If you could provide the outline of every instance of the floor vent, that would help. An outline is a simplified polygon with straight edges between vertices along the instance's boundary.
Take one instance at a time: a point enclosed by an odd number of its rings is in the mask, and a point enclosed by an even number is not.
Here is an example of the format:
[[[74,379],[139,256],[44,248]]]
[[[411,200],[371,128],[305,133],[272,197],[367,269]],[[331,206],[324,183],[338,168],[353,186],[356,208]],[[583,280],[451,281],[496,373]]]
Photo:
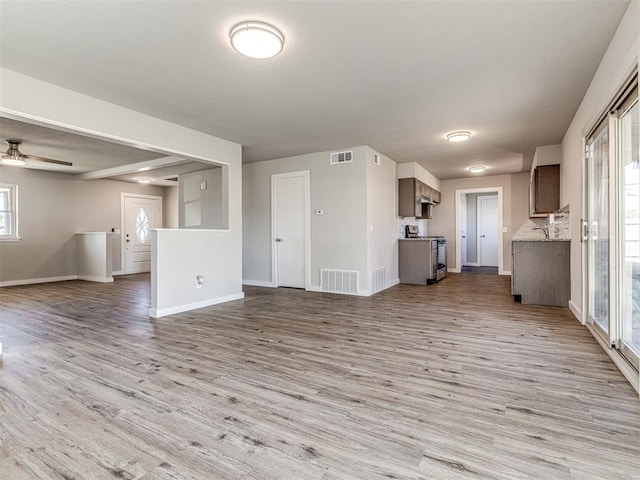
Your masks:
[[[330,164],[336,164],[353,163],[353,151],[342,151],[340,152],[334,152],[330,153]]]
[[[321,290],[327,292],[338,293],[357,294],[358,290],[358,272],[356,271],[321,269]]]
[[[384,289],[386,285],[386,267],[375,269],[371,271],[371,289],[372,293],[378,292]]]

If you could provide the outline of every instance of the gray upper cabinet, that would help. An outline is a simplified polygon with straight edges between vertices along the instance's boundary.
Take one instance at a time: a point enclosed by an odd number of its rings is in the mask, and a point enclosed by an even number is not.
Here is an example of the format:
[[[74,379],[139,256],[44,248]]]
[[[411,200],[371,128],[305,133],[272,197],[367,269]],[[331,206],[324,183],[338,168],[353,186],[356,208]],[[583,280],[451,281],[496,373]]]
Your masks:
[[[431,218],[432,206],[429,202],[436,204],[440,204],[441,195],[439,191],[427,185],[415,178],[403,178],[398,181],[398,192],[399,197],[398,206],[398,215],[402,217]],[[422,202],[427,200],[427,203]]]
[[[535,168],[531,177],[530,190],[530,217],[543,217],[560,209],[560,165],[542,165]]]

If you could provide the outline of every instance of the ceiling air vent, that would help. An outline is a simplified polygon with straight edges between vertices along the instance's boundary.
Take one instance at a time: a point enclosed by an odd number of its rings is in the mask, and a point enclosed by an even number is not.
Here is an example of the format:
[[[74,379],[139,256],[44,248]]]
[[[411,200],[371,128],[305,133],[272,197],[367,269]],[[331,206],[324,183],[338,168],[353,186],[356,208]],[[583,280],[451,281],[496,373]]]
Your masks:
[[[330,155],[330,164],[336,164],[353,163],[353,151],[342,151],[340,152],[332,152]]]

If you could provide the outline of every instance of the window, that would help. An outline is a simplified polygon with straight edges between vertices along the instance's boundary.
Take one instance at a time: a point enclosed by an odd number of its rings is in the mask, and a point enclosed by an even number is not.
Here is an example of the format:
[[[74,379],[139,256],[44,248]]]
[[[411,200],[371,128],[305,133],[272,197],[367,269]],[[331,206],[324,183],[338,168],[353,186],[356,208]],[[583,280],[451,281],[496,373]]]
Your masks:
[[[15,185],[0,184],[0,240],[12,240],[18,238],[17,203],[17,186]]]

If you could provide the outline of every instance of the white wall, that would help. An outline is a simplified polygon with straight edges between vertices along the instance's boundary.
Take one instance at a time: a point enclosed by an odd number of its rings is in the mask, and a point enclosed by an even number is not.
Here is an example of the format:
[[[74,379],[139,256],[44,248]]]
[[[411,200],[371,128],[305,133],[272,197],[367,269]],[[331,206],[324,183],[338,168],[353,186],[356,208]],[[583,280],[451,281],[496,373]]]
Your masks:
[[[226,229],[228,220],[227,207],[226,172],[225,168],[220,167],[211,169],[179,175],[178,194],[178,210],[179,228]],[[202,182],[205,182],[206,189],[201,188]]]
[[[433,208],[433,217],[430,221],[429,229],[430,235],[443,235],[447,237],[447,244],[448,250],[447,254],[448,268],[455,269],[460,268],[456,263],[455,251],[457,242],[455,230],[455,190],[494,187],[503,187],[503,227],[507,227],[507,232],[502,233],[503,237],[503,271],[511,271],[511,249],[510,240],[517,231],[528,219],[528,189],[529,173],[517,173],[519,174],[487,176],[441,181],[441,204]]]
[[[271,174],[310,170],[311,199],[311,287],[320,288],[320,268],[354,270],[360,272],[360,289],[368,288],[367,228],[366,161],[368,154],[367,147],[354,147],[353,163],[329,165],[329,152],[322,152],[243,165],[243,279],[249,283],[272,283],[271,273]],[[312,214],[317,209],[324,210],[323,215]]]
[[[329,164],[329,152],[320,152],[293,157],[243,165],[243,220],[244,224],[243,263],[243,277],[247,283],[260,284],[272,284],[271,253],[271,174],[310,170],[311,198],[311,289],[320,289],[320,268],[359,271],[359,291],[363,294],[369,294],[371,270],[385,267],[387,284],[397,282],[397,222],[396,163],[380,154],[381,166],[373,165],[374,152],[369,146],[354,147],[353,163],[334,165]],[[313,214],[317,209],[324,210],[324,215]]]
[[[112,228],[120,230],[121,192],[163,196],[164,188],[109,180],[80,181],[71,175],[0,165],[0,183],[18,184],[19,228],[20,242],[0,242],[0,282],[7,282],[73,276],[78,274],[75,233],[91,231],[110,232]],[[114,272],[120,270],[120,235],[113,235],[112,259]]]
[[[397,223],[397,193],[396,162],[379,153],[380,165],[374,165],[374,150],[366,146],[367,200],[368,249],[368,272],[380,268],[386,268],[385,278],[388,287],[399,282],[398,268]]]
[[[397,178],[416,178],[426,184],[439,191],[441,181],[425,168],[415,162],[411,162],[407,163],[401,163],[397,164]]]
[[[562,205],[571,204],[571,280],[572,284],[571,295],[571,308],[582,318],[582,245],[580,241],[580,218],[584,216],[582,180],[583,172],[583,139],[631,72],[640,55],[640,1],[633,0],[621,22],[592,80],[589,88],[570,125],[562,141],[562,160],[560,173],[561,187],[560,199]]]
[[[83,280],[105,283],[113,282],[112,269],[112,233],[108,232],[86,232],[74,235],[76,239],[77,269],[78,279]]]
[[[214,247],[226,242],[228,237],[234,236],[231,231],[179,229],[154,229],[151,233],[152,250],[153,254],[152,285],[157,285],[157,289],[152,289],[150,316],[155,318],[241,298],[245,296],[236,286],[241,281],[240,270],[235,268],[235,259],[223,250]],[[222,278],[219,272],[227,272],[228,278]],[[199,287],[197,280],[198,276],[203,278]],[[162,280],[172,278],[171,282]]]
[[[163,213],[164,216],[163,221],[163,228],[179,228],[178,197],[178,186],[173,186],[171,187],[165,187],[164,190]]]
[[[205,258],[215,252],[224,252],[225,258],[224,268],[218,268],[210,274],[207,281],[221,291],[231,290],[241,295],[242,247],[242,188],[241,145],[218,138],[65,89],[3,68],[0,72],[0,115],[7,117],[62,129],[120,143],[125,145],[142,147],[168,155],[180,156],[184,158],[228,166],[228,206],[229,234],[215,236],[212,243],[205,247],[200,244],[194,245],[194,252]],[[174,262],[171,274],[159,273],[151,287],[157,299],[158,293],[181,288],[177,283],[182,266]],[[199,295],[190,290],[189,294],[179,299],[187,304],[201,301]],[[47,232],[41,232],[41,241],[45,242]],[[165,308],[176,307],[180,305],[169,305]]]

